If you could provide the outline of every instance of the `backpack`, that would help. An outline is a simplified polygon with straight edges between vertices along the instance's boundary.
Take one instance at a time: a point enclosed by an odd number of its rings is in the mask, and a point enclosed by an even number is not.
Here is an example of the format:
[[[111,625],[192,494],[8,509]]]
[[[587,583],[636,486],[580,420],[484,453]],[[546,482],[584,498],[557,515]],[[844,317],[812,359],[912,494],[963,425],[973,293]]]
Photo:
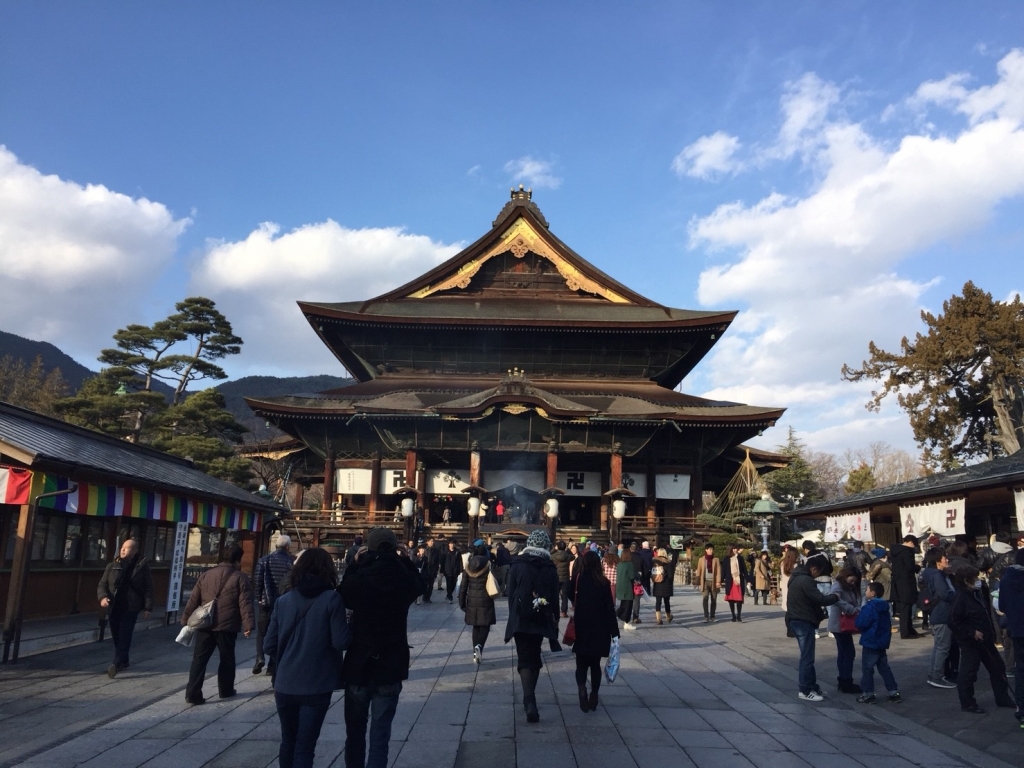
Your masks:
[[[665,575],[665,571],[664,567],[661,563],[655,562],[653,565],[651,572],[652,582],[659,583],[663,582]]]
[[[926,574],[922,579],[922,581],[918,596],[918,605],[924,615],[929,615],[934,607],[940,601],[932,586],[932,581]]]

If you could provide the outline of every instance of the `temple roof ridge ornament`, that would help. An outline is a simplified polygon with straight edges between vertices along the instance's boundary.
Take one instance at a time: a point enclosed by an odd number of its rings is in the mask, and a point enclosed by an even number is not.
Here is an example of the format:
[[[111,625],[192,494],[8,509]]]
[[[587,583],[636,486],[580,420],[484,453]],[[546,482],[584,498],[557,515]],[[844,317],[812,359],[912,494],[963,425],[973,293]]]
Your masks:
[[[528,208],[545,228],[549,228],[548,222],[539,208],[532,200],[532,189],[524,189],[524,185],[520,184],[518,190],[514,188],[510,189],[510,199],[502,208],[492,223],[492,227],[496,227],[514,211],[517,207],[524,207]]]

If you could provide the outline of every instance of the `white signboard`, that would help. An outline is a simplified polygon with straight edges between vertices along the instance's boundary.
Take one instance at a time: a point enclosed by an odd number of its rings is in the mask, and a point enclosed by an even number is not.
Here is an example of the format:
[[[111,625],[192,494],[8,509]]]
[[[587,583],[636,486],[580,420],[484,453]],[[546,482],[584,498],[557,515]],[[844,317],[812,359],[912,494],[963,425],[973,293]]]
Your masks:
[[[412,487],[416,478],[407,478],[407,472],[403,469],[398,470],[383,470],[380,474],[379,493],[385,495],[389,495],[393,493],[397,490],[404,487]]]
[[[601,495],[601,486],[602,478],[599,472],[565,471],[557,473],[556,486],[565,490],[567,496],[576,496],[597,497]]]
[[[183,572],[186,556],[189,528],[189,522],[178,522],[176,526],[173,552],[170,572],[166,612],[170,613],[179,610]]]
[[[1016,514],[1017,526],[1017,531],[1024,531],[1024,490],[1014,490]]]
[[[623,488],[632,492],[639,497],[647,497],[647,477],[646,473],[633,473],[623,472],[621,484]]]
[[[512,485],[518,485],[537,492],[544,490],[545,473],[541,471],[521,470],[484,470],[483,485],[488,491],[497,491]]]
[[[686,474],[657,474],[655,483],[656,497],[660,499],[690,499],[690,476]]]
[[[847,538],[863,542],[874,541],[871,525],[869,511],[862,511],[841,515],[827,516],[824,534],[824,542],[836,542],[842,539]]]
[[[365,495],[371,493],[372,477],[372,471],[368,469],[338,469],[336,472],[335,493],[348,495],[355,494]]]
[[[899,508],[903,536],[912,535],[919,537],[927,533],[935,533],[941,536],[951,537],[960,534],[965,534],[965,499],[961,498]]]
[[[469,481],[470,473],[468,469],[435,469],[427,471],[427,494],[447,495],[464,494],[466,489],[470,485]]]

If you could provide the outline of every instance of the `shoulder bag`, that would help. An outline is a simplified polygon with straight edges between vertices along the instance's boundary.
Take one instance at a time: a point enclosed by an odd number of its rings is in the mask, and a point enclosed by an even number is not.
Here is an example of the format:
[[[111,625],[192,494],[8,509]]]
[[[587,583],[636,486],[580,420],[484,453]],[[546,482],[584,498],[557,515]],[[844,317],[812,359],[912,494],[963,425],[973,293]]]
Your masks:
[[[194,630],[208,630],[216,623],[215,612],[215,606],[221,592],[228,584],[235,574],[231,574],[220,587],[213,599],[201,605],[192,612],[186,625]]]
[[[578,593],[579,581],[582,575],[577,577],[576,588],[574,592],[573,605],[574,605],[573,612],[569,619],[563,635],[562,642],[564,645],[571,646],[575,643],[576,639],[575,616],[575,607],[578,597]]]
[[[489,597],[494,598],[498,597],[500,594],[500,590],[492,571],[489,568],[486,579],[486,591]]]

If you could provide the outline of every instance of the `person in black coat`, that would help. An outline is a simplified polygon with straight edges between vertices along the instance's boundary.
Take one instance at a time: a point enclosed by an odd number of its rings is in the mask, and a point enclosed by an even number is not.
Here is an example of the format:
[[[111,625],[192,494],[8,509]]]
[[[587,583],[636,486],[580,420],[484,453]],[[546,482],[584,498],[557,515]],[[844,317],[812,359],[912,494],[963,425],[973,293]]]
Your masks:
[[[729,548],[729,554],[721,559],[721,564],[724,593],[732,615],[730,619],[734,622],[742,622],[742,609],[744,601],[746,588],[750,580],[750,573],[747,566],[747,561],[742,555],[743,548],[737,544],[731,544]],[[734,585],[738,586],[738,590],[733,589]]]
[[[546,532],[539,529],[531,533],[522,552],[514,558],[509,572],[508,587],[509,614],[505,634],[505,642],[515,639],[517,658],[517,667],[523,687],[524,708],[528,722],[535,723],[539,721],[535,692],[542,664],[541,647],[544,637],[550,640],[553,650],[558,650],[558,573],[550,555],[551,541]]]
[[[492,573],[486,545],[479,545],[474,551],[462,576],[459,594],[459,605],[465,614],[465,623],[472,627],[472,640],[474,647],[474,663],[481,664],[483,649],[489,634],[490,627],[496,624],[496,616],[494,600],[487,592],[487,582]]]
[[[913,627],[913,610],[918,598],[918,584],[917,575],[920,571],[920,566],[915,563],[915,554],[917,550],[917,540],[915,536],[907,534],[903,539],[902,545],[892,547],[890,555],[891,575],[890,591],[892,604],[899,618],[900,637],[904,639],[922,637]]]
[[[446,603],[452,604],[455,587],[459,576],[463,569],[462,554],[458,549],[454,540],[449,540],[447,548],[442,563],[442,571],[445,578],[446,594]]]
[[[979,571],[974,566],[964,564],[954,571],[954,581],[957,591],[949,616],[949,626],[960,647],[961,656],[957,681],[958,696],[963,711],[981,715],[985,711],[976,703],[974,686],[980,665],[984,664],[989,675],[997,707],[1016,707],[1016,703],[1010,692],[1004,663],[995,646],[995,635],[989,607],[980,594]]]
[[[108,621],[114,646],[114,661],[107,669],[108,676],[112,678],[119,672],[129,666],[129,652],[137,619],[140,612],[148,619],[153,606],[153,583],[149,562],[138,550],[138,542],[130,537],[123,542],[118,557],[106,566],[97,589],[97,596],[101,607],[108,609]]]
[[[651,577],[652,594],[655,598],[655,615],[657,624],[663,624],[661,609],[664,601],[665,618],[669,622],[673,621],[671,605],[671,599],[674,595],[674,576],[678,562],[678,551],[674,550],[671,552],[661,547],[656,552],[652,562]],[[655,572],[660,568],[660,581]]]
[[[604,576],[600,557],[596,552],[588,550],[583,556],[581,566],[575,569],[570,587],[570,595],[574,608],[573,619],[577,636],[572,648],[576,659],[576,679],[581,710],[585,712],[596,710],[599,703],[598,693],[601,681],[600,659],[609,655],[612,639],[620,636],[609,580]],[[587,670],[590,674],[591,688],[589,695],[586,686]]]

